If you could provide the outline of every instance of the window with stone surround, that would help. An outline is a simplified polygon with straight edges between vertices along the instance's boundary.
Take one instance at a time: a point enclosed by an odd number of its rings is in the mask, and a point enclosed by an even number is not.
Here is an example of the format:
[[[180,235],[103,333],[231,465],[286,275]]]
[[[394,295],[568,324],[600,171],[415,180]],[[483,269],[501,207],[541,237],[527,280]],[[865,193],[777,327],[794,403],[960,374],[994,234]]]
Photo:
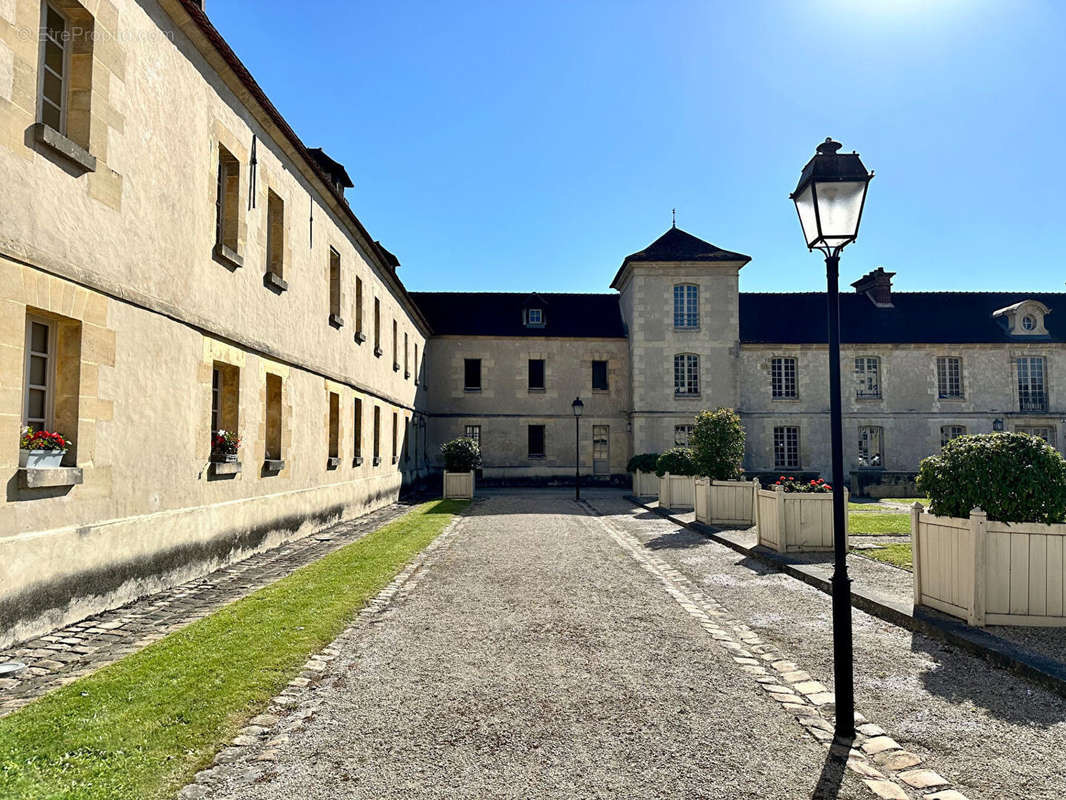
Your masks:
[[[403,459],[406,464],[410,461],[410,451],[409,444],[411,425],[411,418],[405,415],[404,417],[403,434]]]
[[[383,352],[381,346],[381,324],[380,299],[375,296],[374,301],[373,323],[374,327],[374,355],[379,358]]]
[[[328,274],[329,288],[329,323],[335,327],[340,327],[344,324],[341,315],[341,258],[339,252],[331,247],[329,251],[329,270]]]
[[[697,396],[700,392],[699,356],[695,354],[676,354],[674,358],[674,384],[675,396]]]
[[[373,413],[373,465],[376,466],[380,464],[380,421],[381,411],[380,406],[375,405]]]
[[[1043,357],[1026,357],[1017,357],[1016,362],[1019,407],[1020,411],[1046,411],[1048,407],[1046,380],[1046,363]]]
[[[473,440],[478,443],[480,448],[481,440],[480,438],[481,434],[481,425],[464,425],[464,436]]]
[[[674,310],[674,329],[699,329],[699,293],[698,286],[691,284],[680,284],[674,286],[673,292]]]
[[[529,425],[527,433],[528,455],[529,458],[545,458],[545,425]]]
[[[482,387],[481,368],[481,359],[464,359],[464,391],[480,391]]]
[[[76,320],[27,308],[25,329],[24,372],[22,391],[22,424],[38,430],[47,430],[60,433],[70,443],[63,464],[75,466],[80,401],[81,355],[81,323]]]
[[[355,398],[353,402],[353,460],[357,466],[362,460],[363,406],[363,401],[359,398]]]
[[[413,346],[414,348],[413,360],[414,370],[414,382],[416,386],[420,383],[422,373],[419,349],[419,345],[416,341]]]
[[[960,425],[946,425],[940,427],[940,446],[944,447],[949,441],[967,435],[967,427]]]
[[[883,428],[879,426],[860,426],[858,430],[858,444],[857,463],[859,467],[884,467],[883,435]]]
[[[938,399],[962,399],[964,395],[962,379],[961,357],[943,356],[936,359]]]
[[[355,339],[358,343],[362,343],[365,339],[363,324],[363,282],[360,277],[356,277],[355,286]]]
[[[391,454],[392,464],[396,464],[398,460],[398,412],[392,412],[392,443]]]
[[[284,201],[273,191],[268,189],[267,206],[267,260],[266,271],[268,275],[280,279],[284,279],[284,247],[285,243],[284,216]],[[275,283],[276,288],[285,288]]]
[[[528,359],[528,387],[529,391],[543,391],[545,388],[545,363],[544,359]]]
[[[608,374],[608,361],[604,360],[592,360],[592,387],[593,391],[609,391]]]
[[[87,153],[90,143],[93,53],[95,24],[93,16],[80,4],[71,0],[53,0],[43,5],[39,41],[40,45],[38,115],[38,121],[75,144]]]
[[[878,357],[865,356],[855,358],[856,399],[876,399],[881,397],[880,361]]]
[[[236,433],[239,426],[239,367],[219,361],[214,361],[212,367],[212,388],[211,429],[212,439],[219,430]]]
[[[51,321],[41,317],[28,316],[25,352],[26,356],[24,391],[24,402],[23,425],[32,427],[36,431],[53,429],[54,387],[55,335]]]
[[[792,357],[776,357],[771,359],[770,365],[772,397],[776,399],[789,399],[798,397],[797,384],[797,359]]]
[[[239,262],[233,258],[238,255],[239,239],[239,210],[240,166],[238,160],[220,143],[218,150],[218,159],[216,197],[216,257],[220,256],[232,266],[240,266]]]
[[[339,404],[339,394],[335,392],[327,392],[328,406],[328,452],[329,466],[335,467],[339,458],[339,419],[340,415]]]
[[[1055,426],[1015,426],[1014,431],[1017,433],[1021,433],[1037,437],[1041,439],[1054,448],[1057,446],[1057,432]]]
[[[799,428],[795,426],[775,426],[773,430],[773,452],[775,469],[798,469],[800,465],[799,452]]]
[[[409,334],[405,331],[404,336],[403,357],[404,355],[404,379],[410,378],[409,344]]]
[[[684,424],[686,425],[674,425],[674,446],[685,447],[689,447],[692,434],[694,429],[694,425]]]
[[[283,385],[281,376],[267,372],[266,376],[265,457],[266,461],[279,461],[283,459],[282,448],[282,409]]]

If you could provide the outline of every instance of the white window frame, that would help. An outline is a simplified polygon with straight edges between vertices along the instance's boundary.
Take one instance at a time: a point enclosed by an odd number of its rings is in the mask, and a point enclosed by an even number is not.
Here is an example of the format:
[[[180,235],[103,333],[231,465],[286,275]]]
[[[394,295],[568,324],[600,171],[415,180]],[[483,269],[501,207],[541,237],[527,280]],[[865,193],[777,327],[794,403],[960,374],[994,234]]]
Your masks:
[[[783,426],[774,426],[772,432],[772,445],[774,469],[800,469],[801,462],[800,455],[800,426],[788,425]],[[789,463],[790,450],[794,452],[794,463]],[[779,460],[779,452],[784,456]],[[781,440],[779,445],[779,435]]]
[[[700,395],[700,359],[698,354],[686,353],[682,353],[674,355],[674,392],[677,397],[694,397]]]
[[[881,379],[880,358],[875,356],[860,356],[855,358],[856,399],[881,399]]]
[[[46,102],[50,105],[55,105],[45,99],[44,84],[46,71],[55,75],[55,71],[46,65],[46,45],[50,38],[47,32],[47,19],[49,11],[55,13],[64,23],[62,41],[51,40],[63,50],[62,67],[63,73],[59,76],[61,84],[60,127],[57,132],[66,136],[70,69],[70,42],[66,41],[70,27],[70,20],[61,10],[45,1],[42,5],[42,15],[40,29],[40,43],[38,89],[38,121],[44,122],[44,106]]]
[[[954,356],[937,356],[936,361],[937,383],[937,399],[963,399],[965,395],[963,379],[962,357]],[[957,385],[957,392],[951,392],[953,382]],[[955,369],[954,376],[951,369],[954,365]]]
[[[1019,356],[1015,358],[1016,381],[1019,410],[1024,412],[1035,411],[1041,412],[1048,410],[1047,359],[1043,356]],[[1039,370],[1034,370],[1033,365],[1039,365]],[[1039,381],[1036,380],[1035,372],[1039,373]],[[1024,394],[1029,400],[1023,400],[1023,388]],[[1025,368],[1023,377],[1023,363]]]
[[[696,330],[700,328],[699,305],[699,288],[698,284],[685,283],[674,285],[673,292],[674,328],[681,330]]]
[[[212,381],[211,396],[212,400],[211,411],[211,419],[212,437],[216,434],[220,427],[221,415],[221,394],[222,374],[220,368],[212,366]]]
[[[781,356],[771,358],[770,368],[771,378],[771,395],[773,399],[798,399],[798,358]]]
[[[955,438],[967,435],[967,427],[962,425],[943,425],[940,429],[941,438],[940,443],[941,449],[949,442]]]
[[[480,446],[481,428],[481,424],[475,425],[464,425],[464,437],[472,439]]]
[[[691,437],[694,430],[694,425],[688,424],[684,425],[674,425],[674,446],[687,447],[691,446]]]
[[[1014,432],[1026,434],[1042,439],[1052,447],[1057,449],[1057,427],[1052,424],[1047,425],[1019,425],[1014,427]]]
[[[33,315],[27,315],[25,330],[25,348],[23,394],[23,425],[29,425],[29,399],[31,390],[43,390],[45,394],[44,407],[44,418],[41,424],[42,429],[51,430],[54,425],[55,356],[56,324],[51,320]],[[45,358],[45,385],[30,384],[31,370],[31,359],[34,356]],[[47,330],[47,348],[45,352],[32,350],[32,324],[44,325]]]
[[[884,430],[882,426],[874,425],[861,425],[858,429],[858,441],[857,464],[861,467],[884,467],[885,457]],[[875,440],[877,448],[876,452],[873,452]],[[878,463],[873,463],[875,458]]]
[[[543,325],[543,311],[539,308],[530,308],[527,312],[527,325],[533,327]]]

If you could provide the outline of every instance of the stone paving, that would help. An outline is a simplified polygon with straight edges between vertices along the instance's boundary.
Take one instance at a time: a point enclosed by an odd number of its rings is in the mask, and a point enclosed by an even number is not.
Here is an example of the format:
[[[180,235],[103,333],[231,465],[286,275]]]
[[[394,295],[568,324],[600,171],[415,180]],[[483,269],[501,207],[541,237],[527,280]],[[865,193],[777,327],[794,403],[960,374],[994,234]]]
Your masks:
[[[26,668],[12,675],[0,677],[0,717],[8,714],[50,691],[73,681],[142,648],[236,600],[241,598],[362,537],[409,510],[409,503],[396,503],[357,518],[338,523],[276,548],[256,554],[202,577],[99,614],[0,652],[0,662],[17,661],[26,664]]]

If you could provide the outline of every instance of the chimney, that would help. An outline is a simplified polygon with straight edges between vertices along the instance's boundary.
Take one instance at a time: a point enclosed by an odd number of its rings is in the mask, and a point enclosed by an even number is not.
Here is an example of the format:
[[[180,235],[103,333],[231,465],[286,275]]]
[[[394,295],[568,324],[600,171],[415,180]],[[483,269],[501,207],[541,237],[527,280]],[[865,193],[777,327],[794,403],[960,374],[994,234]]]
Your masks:
[[[877,308],[889,308],[893,307],[891,292],[892,279],[896,273],[886,272],[882,267],[878,267],[852,284],[858,294],[865,294]]]

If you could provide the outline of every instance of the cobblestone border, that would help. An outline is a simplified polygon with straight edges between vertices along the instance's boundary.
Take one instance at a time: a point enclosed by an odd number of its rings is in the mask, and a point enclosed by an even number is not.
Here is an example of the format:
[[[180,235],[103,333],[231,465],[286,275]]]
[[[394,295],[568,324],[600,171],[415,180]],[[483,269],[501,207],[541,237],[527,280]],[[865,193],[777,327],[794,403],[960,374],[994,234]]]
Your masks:
[[[0,662],[17,661],[25,663],[26,668],[9,677],[0,677],[0,718],[11,713],[53,690],[70,683],[141,649],[233,602],[283,578],[300,568],[360,539],[410,511],[419,501],[412,500],[391,504],[354,518],[339,522],[166,590],[140,598],[118,608],[99,613],[1,652]]]
[[[195,778],[178,793],[177,800],[203,800],[221,782],[235,777],[246,783],[266,778],[278,756],[278,748],[288,742],[291,735],[304,729],[315,716],[320,701],[315,698],[314,690],[329,677],[331,664],[341,652],[335,645],[337,640],[356,630],[380,621],[381,615],[408,596],[418,584],[428,568],[437,561],[464,528],[468,508],[454,520],[431,542],[413,558],[358,614],[352,622],[330,645],[311,655],[297,676],[273,699],[265,712],[253,717],[232,741],[215,756],[212,765],[196,773]]]
[[[669,595],[698,622],[720,648],[727,651],[739,670],[748,674],[781,709],[795,718],[806,733],[860,777],[873,795],[881,800],[910,800],[916,791],[934,790],[920,796],[927,800],[969,800],[962,793],[950,788],[950,782],[932,769],[921,766],[923,758],[905,750],[880,727],[856,711],[857,735],[851,744],[834,741],[834,695],[773,645],[767,642],[684,575],[648,550],[636,537],[620,528],[610,517],[602,514],[589,503],[582,500],[581,507],[601,523],[611,538],[641,566],[661,582]]]

